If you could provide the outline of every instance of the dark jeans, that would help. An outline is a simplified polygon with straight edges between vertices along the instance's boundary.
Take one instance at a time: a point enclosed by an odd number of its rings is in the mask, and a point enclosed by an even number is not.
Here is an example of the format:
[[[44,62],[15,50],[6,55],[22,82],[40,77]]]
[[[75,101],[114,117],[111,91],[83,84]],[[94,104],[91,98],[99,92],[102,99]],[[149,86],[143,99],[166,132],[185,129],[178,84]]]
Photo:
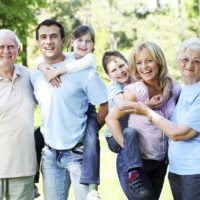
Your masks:
[[[112,152],[118,153],[122,156],[123,160],[123,171],[128,173],[129,170],[133,168],[140,168],[142,167],[142,163],[139,150],[137,138],[137,133],[134,129],[130,128],[126,128],[123,130],[124,142],[124,146],[122,149],[121,147],[115,140],[113,137],[110,137],[106,138],[109,148]]]
[[[170,172],[168,176],[174,200],[200,200],[200,174],[190,175],[178,175]]]
[[[143,180],[150,192],[150,196],[146,198],[141,198],[139,199],[135,198],[129,190],[128,179],[128,174],[123,172],[123,160],[121,155],[119,153],[117,160],[117,168],[118,174],[122,188],[123,188],[124,192],[129,200],[158,200],[162,189],[167,168],[167,165],[165,161],[147,160],[143,159],[142,161],[143,163],[143,167],[140,174],[143,179]]]
[[[150,196],[147,198],[139,198],[138,200],[158,200],[162,189],[167,168],[167,164],[165,160],[161,161],[152,160],[148,160],[144,159],[141,161],[140,155],[137,138],[137,133],[134,129],[130,128],[126,128],[123,132],[124,138],[124,148],[122,149],[114,139],[113,137],[109,138],[106,138],[108,143],[109,148],[114,152],[118,153],[117,160],[117,171],[120,183],[123,190],[125,194],[129,200],[137,200],[130,191],[129,188],[129,180],[128,173],[127,173],[129,169],[139,167],[141,168],[140,174],[144,181],[150,192]]]
[[[87,112],[88,119],[87,122],[87,127],[83,142],[84,144],[83,154],[83,158],[81,174],[80,183],[87,184],[99,184],[100,180],[100,171],[99,173],[100,167],[100,150],[99,133],[98,135],[99,127],[97,121],[97,115],[95,107],[93,105],[89,104],[89,108]]]
[[[44,139],[41,132],[40,133],[40,128],[37,128],[34,133],[35,141],[35,145],[37,158],[38,170],[34,178],[34,182],[37,183],[39,183],[39,179],[40,173],[39,174],[40,169],[41,155],[42,150],[44,146]]]
[[[137,132],[134,129],[130,128],[126,128],[123,130],[124,142],[124,146],[123,148],[117,143],[113,137],[108,137],[106,138],[109,148],[112,152],[118,153],[117,158],[117,164],[116,162],[118,176],[121,186],[125,194],[129,200],[130,200],[134,199],[134,195],[130,192],[129,188],[129,184],[128,172],[130,169],[137,168],[141,168],[142,166],[142,161],[140,155],[138,144],[137,136]]]

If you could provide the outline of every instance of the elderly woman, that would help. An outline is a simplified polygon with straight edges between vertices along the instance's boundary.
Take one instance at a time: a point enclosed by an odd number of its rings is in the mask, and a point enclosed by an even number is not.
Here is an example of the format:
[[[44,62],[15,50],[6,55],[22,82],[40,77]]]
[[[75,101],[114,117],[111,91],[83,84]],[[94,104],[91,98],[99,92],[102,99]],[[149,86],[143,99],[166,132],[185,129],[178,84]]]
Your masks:
[[[182,90],[177,104],[170,121],[161,116],[143,104],[139,103],[133,103],[132,111],[138,114],[147,116],[163,133],[169,137],[169,147],[168,151],[169,161],[169,179],[172,192],[175,200],[200,200],[200,129],[200,38],[191,38],[183,42],[177,55],[177,60],[185,86]]]

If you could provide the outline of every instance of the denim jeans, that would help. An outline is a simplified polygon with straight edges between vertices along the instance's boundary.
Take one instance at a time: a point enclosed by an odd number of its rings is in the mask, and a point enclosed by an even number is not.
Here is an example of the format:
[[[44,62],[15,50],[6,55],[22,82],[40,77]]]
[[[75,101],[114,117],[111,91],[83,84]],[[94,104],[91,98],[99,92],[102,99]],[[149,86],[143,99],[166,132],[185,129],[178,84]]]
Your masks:
[[[130,128],[126,128],[123,130],[124,142],[124,146],[122,149],[121,147],[115,140],[113,137],[107,138],[106,137],[108,145],[111,151],[119,154],[120,155],[121,155],[123,162],[123,171],[128,173],[129,170],[133,168],[141,168],[142,166],[142,162],[140,156],[139,148],[138,146],[137,133],[134,129]]]
[[[170,172],[168,176],[174,200],[200,200],[200,174],[188,175],[181,175],[175,174]]]
[[[131,192],[130,193],[128,182],[128,174],[123,171],[123,160],[121,155],[119,154],[117,158],[117,170],[121,186],[122,187],[125,194],[129,200],[158,200],[161,192],[164,181],[165,173],[166,175],[167,165],[164,159],[163,161],[149,160],[143,159],[142,162],[143,162],[143,166],[140,173],[142,179],[148,189],[150,193],[150,195],[148,197],[144,198],[135,198]]]
[[[97,120],[97,115],[96,110],[94,105],[89,104],[89,108],[87,112],[88,119],[87,122],[87,127],[85,135],[83,139],[83,158],[81,174],[80,183],[85,184],[99,184],[100,180],[100,171],[99,173],[100,167],[100,152],[99,133],[98,135],[99,128]]]
[[[88,192],[88,186],[79,183],[81,172],[81,167],[83,155],[83,146],[75,148],[68,150],[58,151],[51,148],[44,146],[42,154],[42,171],[43,177],[44,199],[47,200],[68,200],[68,194],[71,183],[72,185],[76,200],[85,200]]]
[[[130,192],[129,188],[129,184],[128,172],[130,169],[137,168],[141,168],[142,166],[142,161],[140,157],[139,147],[138,146],[137,133],[134,129],[130,128],[126,128],[123,130],[124,142],[124,146],[123,148],[115,141],[113,137],[106,138],[109,147],[112,152],[118,153],[117,158],[117,167],[118,177],[122,188],[125,194],[129,200],[133,200],[134,198],[133,194]]]

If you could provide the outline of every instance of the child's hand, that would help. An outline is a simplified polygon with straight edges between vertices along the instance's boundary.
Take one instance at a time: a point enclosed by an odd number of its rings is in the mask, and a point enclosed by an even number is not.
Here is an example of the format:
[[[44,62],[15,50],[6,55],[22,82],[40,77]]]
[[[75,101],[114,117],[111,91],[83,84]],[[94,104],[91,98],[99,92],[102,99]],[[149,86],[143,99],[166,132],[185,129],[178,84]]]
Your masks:
[[[61,82],[59,77],[59,73],[58,70],[45,63],[42,63],[38,65],[38,69],[42,71],[44,74],[45,79],[49,82],[50,82],[52,86],[57,87],[59,87]]]
[[[161,94],[159,94],[154,96],[149,100],[150,101],[145,104],[151,108],[155,108],[153,109],[160,108],[162,106],[163,100],[163,95]]]
[[[60,78],[56,77],[57,78],[54,78],[50,81],[49,81],[52,86],[55,87],[59,87],[61,82]]]
[[[58,78],[58,76],[57,69],[53,68],[46,68],[45,73],[44,71],[44,76],[47,81],[49,82],[53,79]]]

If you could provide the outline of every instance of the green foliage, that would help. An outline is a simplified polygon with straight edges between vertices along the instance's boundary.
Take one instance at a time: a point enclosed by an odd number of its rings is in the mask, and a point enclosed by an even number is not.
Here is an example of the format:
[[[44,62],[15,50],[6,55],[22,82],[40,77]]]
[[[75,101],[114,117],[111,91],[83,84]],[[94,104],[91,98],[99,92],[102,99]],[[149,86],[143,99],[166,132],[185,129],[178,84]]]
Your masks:
[[[127,52],[139,42],[146,40],[154,41],[160,45],[166,56],[170,68],[170,72],[175,78],[179,78],[179,74],[175,62],[175,57],[177,49],[181,41],[186,38],[193,35],[200,36],[200,28],[199,23],[200,21],[199,0],[191,0],[177,1],[169,0],[163,5],[161,0],[159,6],[152,8],[152,4],[150,1],[130,0],[87,0],[83,1],[79,0],[9,0],[0,0],[0,28],[9,28],[16,32],[24,44],[24,49],[26,50],[26,44],[31,41],[30,38],[34,38],[33,31],[39,18],[54,18],[63,24],[65,28],[67,40],[70,40],[70,36],[73,29],[80,24],[88,24],[92,26],[96,33],[96,38],[95,52],[97,59],[97,68],[105,79],[106,77],[102,70],[101,63],[102,55],[106,50],[117,49],[128,54]],[[31,61],[35,54],[35,48],[28,46],[29,61]],[[22,58],[26,59],[27,52],[25,51],[21,56]],[[180,3],[184,1],[184,5]]]
[[[54,1],[54,3],[52,5],[49,10],[51,13],[52,18],[53,18],[59,21],[64,26],[66,35],[67,41],[70,41],[71,38],[70,38],[72,30],[77,26],[81,24],[81,20],[76,17],[76,14],[81,7],[83,3],[83,1],[79,0],[60,0],[58,1]]]
[[[0,3],[0,28],[8,28],[16,32],[17,35],[19,35],[22,42],[26,42],[26,39],[31,30],[31,28],[30,30],[31,25],[35,25],[37,22],[36,14],[36,10],[40,7],[43,7],[47,5],[45,0],[1,0]]]
[[[199,16],[200,15],[199,10],[199,2],[200,4],[199,0],[188,0],[186,1],[185,2],[185,8],[187,11],[187,16],[190,18],[194,18]]]
[[[13,30],[20,38],[23,44],[23,47],[26,49],[27,40],[27,38],[30,34],[32,30],[32,26],[37,24],[36,12],[39,7],[44,7],[47,5],[46,0],[0,0],[0,28],[5,28]],[[20,60],[26,60],[26,50],[25,51],[20,54],[21,55]]]

